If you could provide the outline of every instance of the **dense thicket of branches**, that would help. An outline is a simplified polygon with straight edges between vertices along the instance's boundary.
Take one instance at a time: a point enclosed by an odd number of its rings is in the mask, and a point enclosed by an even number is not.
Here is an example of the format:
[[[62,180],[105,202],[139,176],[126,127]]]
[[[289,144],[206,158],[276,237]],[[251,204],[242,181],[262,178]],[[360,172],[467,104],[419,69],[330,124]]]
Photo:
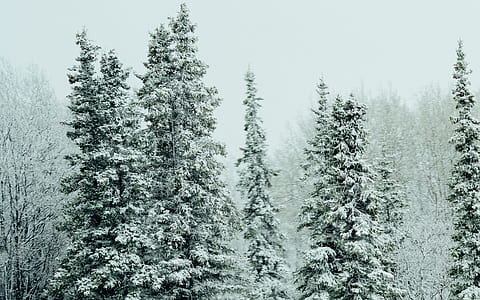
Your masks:
[[[67,165],[61,157],[66,153],[65,133],[59,122],[65,117],[65,109],[57,102],[51,89],[43,76],[34,67],[27,72],[15,71],[6,61],[0,60],[0,300],[43,299],[46,286],[56,264],[55,260],[60,254],[64,244],[63,237],[57,233],[55,227],[61,217],[63,200],[59,180],[67,171]]]

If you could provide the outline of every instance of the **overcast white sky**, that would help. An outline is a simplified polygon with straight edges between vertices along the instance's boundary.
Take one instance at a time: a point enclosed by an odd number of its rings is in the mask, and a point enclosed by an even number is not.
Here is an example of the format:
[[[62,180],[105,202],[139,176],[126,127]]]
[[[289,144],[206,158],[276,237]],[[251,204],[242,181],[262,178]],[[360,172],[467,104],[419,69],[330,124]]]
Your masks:
[[[235,152],[243,141],[243,122],[244,74],[250,64],[258,79],[259,96],[264,98],[262,114],[270,143],[277,146],[288,122],[295,122],[299,115],[306,114],[314,98],[314,90],[317,79],[323,75],[327,83],[335,93],[347,94],[362,87],[373,93],[390,85],[406,100],[411,99],[423,87],[430,84],[438,84],[445,90],[449,89],[457,39],[463,38],[468,61],[474,72],[471,78],[474,90],[480,88],[480,1],[409,0],[397,1],[382,0],[276,1],[243,0],[239,1],[186,1],[191,11],[191,18],[196,25],[200,58],[210,66],[206,82],[217,87],[223,102],[217,113],[219,120],[217,137],[228,144],[230,152]],[[46,74],[60,99],[70,92],[65,73],[79,52],[74,43],[74,34],[85,26],[91,39],[105,49],[114,48],[125,65],[140,73],[145,72],[141,62],[145,61],[149,32],[175,14],[181,1],[153,0],[146,1],[90,0],[77,1],[55,0],[0,0],[0,56],[21,67],[32,63],[38,65]]]

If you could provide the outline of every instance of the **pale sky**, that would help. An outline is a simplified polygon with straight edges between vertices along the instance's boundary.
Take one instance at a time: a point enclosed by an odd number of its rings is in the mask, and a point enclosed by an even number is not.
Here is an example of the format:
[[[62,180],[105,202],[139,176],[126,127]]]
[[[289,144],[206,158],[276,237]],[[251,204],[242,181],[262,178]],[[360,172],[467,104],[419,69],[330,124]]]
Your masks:
[[[223,101],[222,106],[217,110],[218,122],[217,138],[227,144],[229,152],[235,154],[243,142],[243,101],[245,93],[244,74],[249,65],[256,74],[260,96],[265,99],[261,113],[267,130],[267,137],[273,148],[279,145],[288,122],[294,123],[299,116],[306,114],[315,98],[314,91],[317,80],[322,76],[334,93],[347,94],[362,87],[373,94],[390,86],[406,101],[413,99],[422,88],[430,84],[439,84],[446,92],[452,82],[451,77],[458,38],[463,38],[468,61],[474,72],[471,78],[473,90],[477,91],[480,86],[480,1],[409,0],[397,1],[382,0],[278,1],[249,0],[235,1],[222,0],[202,1],[187,1],[192,21],[196,23],[200,58],[210,66],[206,79],[207,84],[216,86]],[[19,67],[34,63],[44,71],[61,100],[70,92],[66,77],[67,68],[71,67],[79,51],[74,43],[75,33],[85,27],[91,39],[105,50],[115,48],[124,65],[142,75],[144,71],[142,63],[146,60],[147,46],[150,32],[161,23],[168,23],[168,16],[175,16],[181,1],[153,0],[130,1],[108,0],[69,1],[65,0],[0,0],[0,56]],[[140,81],[132,79],[132,85],[138,87]]]

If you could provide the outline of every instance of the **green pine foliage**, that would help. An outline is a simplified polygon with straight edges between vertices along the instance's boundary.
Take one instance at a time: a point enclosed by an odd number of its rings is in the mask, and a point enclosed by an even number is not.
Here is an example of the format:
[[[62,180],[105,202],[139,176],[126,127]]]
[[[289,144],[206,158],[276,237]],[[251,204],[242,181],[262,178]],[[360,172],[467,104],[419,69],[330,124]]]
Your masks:
[[[72,86],[72,92],[69,97],[71,102],[70,107],[73,119],[67,123],[71,129],[67,134],[78,148],[78,152],[67,157],[74,169],[74,174],[64,180],[64,190],[73,195],[73,200],[66,206],[66,219],[62,228],[71,240],[70,244],[50,285],[50,294],[53,299],[145,299],[139,296],[143,283],[135,279],[136,273],[142,269],[142,244],[132,240],[141,236],[137,223],[140,216],[142,191],[140,178],[135,170],[135,152],[130,147],[133,142],[129,139],[137,125],[128,103],[126,79],[128,75],[112,51],[104,55],[100,61],[101,76],[96,75],[95,66],[99,48],[90,42],[84,31],[76,36],[81,52],[77,60],[79,64],[71,69],[69,80]]]
[[[375,218],[383,228],[382,233],[380,238],[384,240],[383,253],[383,262],[386,271],[390,273],[397,278],[399,274],[398,269],[397,257],[399,249],[401,249],[402,243],[406,235],[402,231],[403,219],[406,206],[405,201],[406,196],[403,189],[400,185],[394,178],[394,172],[396,172],[394,165],[394,156],[390,150],[384,144],[381,150],[380,157],[377,159],[375,167],[374,187],[377,194],[379,215]],[[396,286],[401,286],[397,282]]]
[[[393,275],[388,272],[384,251],[387,243],[383,234],[384,228],[377,220],[380,214],[380,202],[372,186],[373,177],[363,158],[366,145],[366,134],[363,126],[366,108],[358,103],[352,96],[344,102],[338,95],[333,105],[330,117],[322,119],[323,114],[317,113],[317,124],[324,124],[317,127],[317,131],[323,131],[323,135],[318,133],[310,143],[316,151],[317,155],[307,156],[310,161],[315,157],[322,161],[319,168],[312,173],[307,172],[307,176],[314,176],[314,189],[311,195],[311,199],[307,199],[302,212],[303,221],[300,228],[308,228],[311,235],[311,249],[306,252],[304,265],[299,269],[297,281],[302,294],[301,299],[393,299],[399,296],[400,292],[393,282]],[[319,111],[325,111],[324,99],[320,99]]]
[[[454,231],[452,238],[455,244],[452,250],[452,265],[450,271],[450,276],[452,280],[452,294],[454,299],[480,299],[480,199],[479,195],[480,189],[480,161],[479,157],[480,149],[479,140],[480,134],[478,121],[471,115],[475,102],[474,96],[470,93],[468,76],[471,72],[468,68],[463,50],[463,44],[460,40],[457,51],[457,60],[454,66],[453,78],[455,79],[455,87],[452,92],[456,107],[456,115],[451,119],[455,127],[452,142],[458,155],[452,173],[450,186],[451,190],[448,200],[452,203],[455,214],[454,221]]]
[[[323,78],[318,83],[316,92],[318,96],[317,104],[317,108],[312,110],[314,117],[315,126],[314,131],[314,137],[306,142],[308,143],[305,153],[306,158],[303,167],[307,174],[304,180],[308,181],[311,176],[317,178],[315,175],[320,175],[325,173],[325,164],[328,153],[328,149],[327,145],[329,136],[328,131],[329,127],[328,88]],[[308,210],[312,208],[305,207],[304,210]]]
[[[304,256],[304,263],[297,273],[297,281],[299,289],[302,292],[301,299],[328,299],[329,295],[328,290],[335,285],[330,262],[334,259],[335,251],[323,243],[324,237],[324,224],[318,221],[323,218],[327,208],[324,202],[319,199],[321,192],[328,186],[327,177],[327,162],[329,154],[329,140],[330,136],[329,132],[331,125],[330,115],[328,109],[328,88],[322,78],[317,86],[318,102],[317,100],[317,109],[313,109],[315,126],[314,137],[307,141],[307,147],[305,150],[305,162],[303,166],[305,173],[303,180],[306,186],[312,186],[311,197],[306,199],[301,208],[299,229],[308,229],[311,240],[311,249],[307,251]]]
[[[287,268],[283,255],[285,251],[282,244],[283,237],[279,231],[279,223],[276,217],[278,210],[273,202],[269,190],[274,172],[267,164],[266,146],[266,139],[261,120],[258,114],[261,99],[256,96],[255,76],[253,72],[248,71],[245,76],[247,91],[247,97],[243,102],[246,108],[244,129],[246,133],[245,147],[241,149],[244,154],[238,161],[240,180],[238,186],[242,196],[247,201],[244,210],[244,224],[246,228],[244,236],[248,243],[247,255],[253,277],[254,299],[289,299],[288,286],[285,280]]]
[[[207,87],[203,81],[207,66],[197,58],[195,26],[191,23],[186,5],[181,5],[178,15],[172,19],[168,27],[161,26],[152,33],[148,51],[148,59],[145,64],[146,72],[140,79],[144,82],[138,93],[139,101],[145,110],[144,150],[148,158],[146,169],[151,194],[148,201],[151,205],[146,228],[155,238],[156,256],[152,256],[152,260],[157,267],[156,281],[158,289],[157,299],[211,299],[225,293],[234,288],[232,281],[235,264],[234,255],[228,244],[233,232],[235,217],[234,206],[225,188],[225,184],[219,178],[223,167],[218,161],[218,157],[224,155],[224,147],[211,137],[217,123],[212,113],[220,102],[215,88]]]
[[[314,239],[323,234],[321,228],[316,228],[318,218],[321,218],[324,211],[323,203],[317,199],[318,194],[327,184],[327,162],[329,155],[329,144],[331,124],[330,113],[328,105],[328,87],[322,78],[317,87],[317,91],[318,99],[317,104],[317,108],[312,110],[315,124],[314,133],[313,137],[307,141],[307,146],[304,150],[305,157],[305,161],[302,166],[306,174],[302,179],[305,186],[312,186],[311,197],[306,199],[303,204],[301,210],[301,221],[298,229],[308,228]]]
[[[392,236],[397,248],[398,246],[398,242],[402,239],[402,235],[400,232],[403,221],[404,210],[406,206],[405,203],[405,195],[401,186],[394,178],[394,174],[396,171],[394,164],[395,162],[395,158],[391,151],[383,147],[380,154],[381,156],[377,159],[375,167],[376,175],[375,182],[375,186],[380,202],[380,211],[381,213],[378,219],[385,227],[385,233]]]

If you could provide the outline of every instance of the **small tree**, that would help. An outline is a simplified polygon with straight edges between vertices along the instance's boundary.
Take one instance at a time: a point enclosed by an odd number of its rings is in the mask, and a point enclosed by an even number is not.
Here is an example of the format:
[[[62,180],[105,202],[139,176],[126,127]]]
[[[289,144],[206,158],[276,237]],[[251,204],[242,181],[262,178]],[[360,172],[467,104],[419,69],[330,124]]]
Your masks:
[[[456,115],[452,119],[455,129],[452,141],[458,156],[453,168],[450,186],[451,190],[448,200],[452,203],[455,212],[453,241],[456,243],[452,250],[452,265],[450,271],[452,282],[452,294],[455,299],[480,299],[480,184],[480,161],[479,157],[480,151],[479,139],[480,135],[478,121],[472,117],[472,109],[475,103],[474,96],[470,93],[468,75],[472,72],[467,67],[462,41],[458,41],[457,60],[454,66],[453,77],[456,81],[454,90],[452,92],[456,107]]]
[[[277,219],[275,215],[278,210],[274,204],[268,190],[271,186],[271,179],[274,173],[267,165],[266,159],[266,140],[264,131],[261,126],[262,122],[258,115],[261,98],[256,97],[255,77],[253,72],[248,71],[245,76],[247,87],[247,98],[243,101],[246,107],[245,124],[246,138],[245,147],[241,149],[244,154],[238,161],[240,180],[238,186],[243,197],[247,200],[244,210],[244,222],[246,226],[245,238],[248,242],[248,259],[254,275],[254,281],[255,299],[288,299],[287,286],[285,279],[286,265],[283,257],[284,249],[281,242],[283,238],[279,231]]]

